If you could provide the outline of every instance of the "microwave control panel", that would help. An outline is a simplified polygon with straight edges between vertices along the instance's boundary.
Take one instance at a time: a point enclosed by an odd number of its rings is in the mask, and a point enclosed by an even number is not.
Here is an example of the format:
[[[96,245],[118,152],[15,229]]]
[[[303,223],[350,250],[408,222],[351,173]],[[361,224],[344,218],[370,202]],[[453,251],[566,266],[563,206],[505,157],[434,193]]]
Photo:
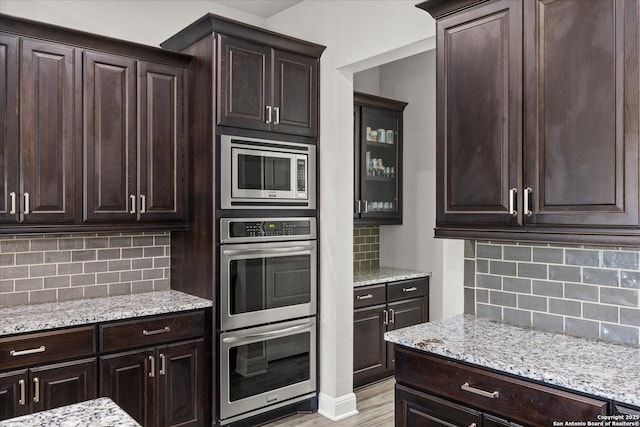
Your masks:
[[[289,218],[267,219],[252,219],[221,219],[221,225],[223,238],[222,242],[229,241],[251,241],[281,239],[312,239],[316,237],[315,222],[315,218]]]

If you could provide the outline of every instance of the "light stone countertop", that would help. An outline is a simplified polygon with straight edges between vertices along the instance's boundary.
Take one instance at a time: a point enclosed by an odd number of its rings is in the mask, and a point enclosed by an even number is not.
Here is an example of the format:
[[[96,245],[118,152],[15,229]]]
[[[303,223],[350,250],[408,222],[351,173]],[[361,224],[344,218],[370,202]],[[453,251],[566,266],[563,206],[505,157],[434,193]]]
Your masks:
[[[173,290],[153,292],[49,303],[0,308],[0,336],[9,335],[103,322],[153,315],[207,308],[213,306],[211,301]]]
[[[640,348],[610,343],[551,332],[516,326],[468,315],[461,315],[421,324],[385,333],[385,340],[410,348],[537,381],[640,407]]]
[[[412,279],[431,276],[431,272],[426,272],[390,267],[382,267],[382,266],[377,269],[367,270],[358,270],[354,272],[353,284],[354,288],[363,286],[386,283]]]
[[[123,410],[109,398],[101,398],[83,402],[6,420],[0,422],[0,427],[140,427],[140,425]]]

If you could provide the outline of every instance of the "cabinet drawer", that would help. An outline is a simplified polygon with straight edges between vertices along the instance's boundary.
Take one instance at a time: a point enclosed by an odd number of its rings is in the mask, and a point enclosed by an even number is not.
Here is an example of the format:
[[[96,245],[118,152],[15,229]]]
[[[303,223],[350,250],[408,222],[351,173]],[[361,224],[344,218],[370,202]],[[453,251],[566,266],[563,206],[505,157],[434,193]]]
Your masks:
[[[428,295],[428,278],[423,278],[419,279],[390,283],[389,282],[387,290],[388,294],[387,300],[390,302]]]
[[[477,368],[471,367],[455,362],[413,352],[396,346],[396,378],[398,382],[426,391],[505,418],[533,426],[551,426],[554,420],[574,419],[579,420],[597,420],[597,415],[607,415],[607,402],[559,390]]]
[[[60,360],[87,356],[95,354],[95,326],[90,326],[56,331],[30,334],[0,339],[0,366],[2,370],[53,362]]]
[[[146,319],[121,322],[100,326],[100,352],[106,352],[115,351],[135,347],[153,345],[160,343],[195,337],[200,337],[204,335],[204,311],[154,317]]]
[[[378,285],[356,288],[354,290],[354,308],[358,308],[365,307],[378,304],[384,304],[386,300],[385,290],[385,286],[385,284]]]

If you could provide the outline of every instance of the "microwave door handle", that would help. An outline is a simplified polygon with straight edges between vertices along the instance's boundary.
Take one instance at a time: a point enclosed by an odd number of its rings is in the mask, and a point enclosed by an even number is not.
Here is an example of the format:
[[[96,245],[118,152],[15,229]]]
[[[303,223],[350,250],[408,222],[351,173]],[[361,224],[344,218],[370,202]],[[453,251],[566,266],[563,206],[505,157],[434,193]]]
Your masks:
[[[264,253],[268,255],[275,253],[281,253],[296,252],[313,249],[313,246],[297,246],[293,247],[281,248],[259,249],[241,249],[235,250],[227,249],[222,251],[226,255],[234,255],[249,254]]]
[[[253,341],[257,339],[272,337],[283,335],[288,333],[306,329],[310,328],[314,323],[305,323],[307,324],[298,325],[290,327],[277,330],[254,334],[232,337],[227,337],[222,339],[223,343],[241,343],[247,341]]]

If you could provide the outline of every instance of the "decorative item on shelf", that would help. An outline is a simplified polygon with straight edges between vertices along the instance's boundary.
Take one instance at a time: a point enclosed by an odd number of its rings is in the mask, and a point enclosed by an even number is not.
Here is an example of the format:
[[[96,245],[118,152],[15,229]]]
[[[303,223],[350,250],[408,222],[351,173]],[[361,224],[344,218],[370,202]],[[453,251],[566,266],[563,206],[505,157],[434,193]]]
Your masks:
[[[369,141],[373,140],[372,130],[371,127],[366,127],[366,140]]]
[[[390,129],[386,131],[386,143],[388,144],[392,144],[394,143],[395,135],[395,131]]]
[[[381,128],[377,130],[377,142],[385,143],[386,141],[386,130],[382,128]]]

